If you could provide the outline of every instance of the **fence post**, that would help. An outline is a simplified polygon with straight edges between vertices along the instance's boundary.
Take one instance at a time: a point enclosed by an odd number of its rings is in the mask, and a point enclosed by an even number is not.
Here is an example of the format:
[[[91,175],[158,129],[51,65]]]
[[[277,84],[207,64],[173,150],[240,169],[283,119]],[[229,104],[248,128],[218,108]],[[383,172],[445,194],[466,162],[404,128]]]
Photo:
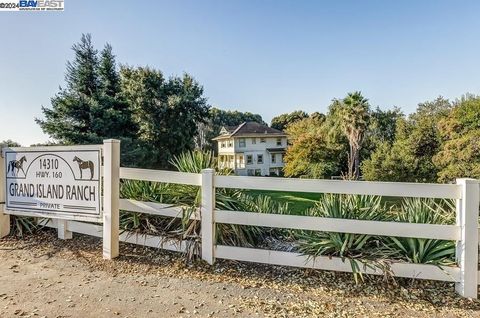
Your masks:
[[[58,219],[56,220],[57,226],[57,235],[59,239],[67,240],[68,239],[72,239],[73,235],[73,233],[72,232],[68,230],[68,221],[66,220]]]
[[[119,255],[119,186],[120,180],[119,176],[120,170],[120,140],[110,139],[108,140],[104,140],[104,145],[103,149],[104,153],[103,186],[103,259],[113,259]]]
[[[7,236],[10,232],[10,216],[2,212],[4,212],[6,196],[5,161],[4,155],[2,149],[0,149],[0,238]]]
[[[460,282],[455,284],[456,291],[464,297],[477,298],[478,278],[478,222],[480,198],[480,194],[479,181],[474,179],[457,179],[456,183],[462,187],[462,198],[457,201],[456,223],[461,228],[461,240],[457,241],[456,252],[457,261],[461,271],[460,278]]]
[[[214,169],[204,169],[202,172],[201,195],[201,223],[202,255],[202,259],[211,265],[214,263],[214,247],[215,227],[214,216],[213,214],[215,206]]]

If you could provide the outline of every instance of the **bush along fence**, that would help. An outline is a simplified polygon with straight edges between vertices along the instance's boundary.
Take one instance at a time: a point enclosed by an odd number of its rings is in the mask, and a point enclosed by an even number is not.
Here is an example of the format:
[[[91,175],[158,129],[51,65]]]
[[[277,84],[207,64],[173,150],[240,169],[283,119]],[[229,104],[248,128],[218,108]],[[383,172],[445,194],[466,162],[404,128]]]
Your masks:
[[[67,220],[52,216],[47,225],[57,228],[59,237],[65,239],[71,238],[73,232],[103,237],[103,255],[107,260],[119,255],[119,241],[188,253],[189,245],[187,240],[180,241],[162,236],[119,231],[119,210],[144,214],[177,218],[184,217],[182,206],[120,198],[119,187],[121,180],[139,180],[163,183],[196,186],[201,188],[201,209],[188,216],[201,221],[201,247],[197,252],[205,262],[213,265],[216,259],[223,259],[335,271],[353,272],[351,263],[340,257],[321,256],[311,257],[301,253],[217,244],[215,231],[218,225],[223,224],[312,231],[347,233],[392,237],[456,241],[456,266],[445,266],[400,262],[390,262],[388,270],[390,274],[399,277],[436,280],[454,282],[457,293],[465,297],[477,298],[479,279],[478,262],[479,232],[478,223],[480,199],[479,180],[458,178],[455,184],[433,184],[324,180],[216,175],[214,169],[204,169],[199,173],[193,173],[127,168],[120,168],[118,141],[106,141],[103,146],[103,216],[99,221],[103,225],[82,222],[83,220],[74,217]],[[394,197],[452,199],[456,201],[456,225],[449,225],[332,218],[216,209],[216,197],[217,189],[239,189],[325,193],[345,195],[370,195]],[[22,212],[0,208],[0,238],[9,233],[9,214],[26,215]],[[384,275],[386,270],[379,267],[359,266],[360,273]],[[0,177],[4,180],[5,166],[2,162],[0,170]],[[0,193],[0,202],[5,202],[5,187]]]

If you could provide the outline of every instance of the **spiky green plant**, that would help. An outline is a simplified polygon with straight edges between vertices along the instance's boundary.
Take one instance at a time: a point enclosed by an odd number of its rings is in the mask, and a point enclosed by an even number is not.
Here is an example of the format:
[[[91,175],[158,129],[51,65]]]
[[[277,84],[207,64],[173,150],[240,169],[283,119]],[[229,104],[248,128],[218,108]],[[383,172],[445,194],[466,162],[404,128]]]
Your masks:
[[[202,169],[213,168],[216,166],[216,161],[214,156],[212,152],[208,151],[204,152],[196,150],[196,151],[185,152],[175,157],[171,160],[171,164],[180,171],[184,172],[195,173],[201,173]]]
[[[439,265],[453,265],[455,262],[455,243],[452,241],[429,239],[392,237],[383,238],[386,247],[396,258],[414,263],[419,263]],[[395,216],[395,221],[413,223],[436,224],[453,224],[455,220],[455,204],[453,200],[441,200],[414,198],[408,198],[403,200],[401,207],[401,211]]]
[[[10,218],[10,223],[11,227],[10,234],[15,236],[22,237],[27,234],[32,234],[43,227],[42,222],[38,222],[34,217],[30,217],[13,215]]]
[[[182,216],[178,218],[173,218],[123,211],[122,210],[120,224],[123,230],[174,237],[190,242],[189,251],[196,251],[200,242],[200,221],[190,217],[194,214],[199,212],[201,201],[201,189],[197,186],[170,184],[141,181],[126,181],[121,184],[121,197],[143,201],[169,204],[182,208]],[[237,189],[216,189],[216,209],[243,211],[273,213],[286,213],[288,205],[277,203],[267,196],[253,197],[246,195],[244,191]],[[225,224],[217,224],[216,235],[218,243],[223,244],[246,246],[252,246],[260,242],[267,235],[271,235],[274,231],[260,227]],[[216,162],[211,152],[204,152],[194,151],[181,154],[170,162],[180,172],[198,173],[207,168],[215,168]],[[232,170],[219,170],[217,174],[226,175],[230,174]],[[193,256],[193,252],[186,256],[187,258]]]
[[[246,194],[242,191],[236,191],[230,192],[228,196],[224,194],[216,197],[217,207],[219,209],[250,212],[283,214],[288,213],[288,204],[279,203],[274,201],[270,196],[260,195],[254,197]],[[216,229],[217,244],[222,244],[238,246],[254,246],[262,243],[266,237],[274,235],[279,236],[282,231],[253,226],[247,226],[228,224],[217,224]]]
[[[379,244],[377,237],[371,235],[359,234],[330,232],[308,231],[302,231],[298,233],[299,243],[298,247],[300,252],[311,257],[324,255],[341,257],[343,260],[347,259],[351,265],[355,280],[363,279],[360,268],[362,266],[376,266],[372,260],[376,258]],[[378,221],[388,219],[388,210],[382,202],[381,197],[377,196],[323,194],[314,207],[306,211],[304,215],[317,217],[347,219],[372,220]]]
[[[379,220],[384,220],[387,214],[384,206],[381,202],[381,197],[375,196],[343,195],[326,194],[321,196],[318,203],[312,208],[306,211],[305,215],[309,216],[344,219]],[[366,244],[373,238],[371,235],[329,232],[324,232],[304,231],[301,235],[300,250],[307,255],[331,255],[343,257],[363,255]]]

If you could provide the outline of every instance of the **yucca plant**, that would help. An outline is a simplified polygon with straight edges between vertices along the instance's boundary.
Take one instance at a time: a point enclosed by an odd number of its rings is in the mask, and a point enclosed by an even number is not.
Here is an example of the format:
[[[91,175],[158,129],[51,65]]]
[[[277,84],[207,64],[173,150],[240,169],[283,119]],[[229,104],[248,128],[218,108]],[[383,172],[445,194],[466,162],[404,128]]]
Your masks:
[[[22,237],[27,234],[31,234],[43,227],[42,222],[38,222],[34,217],[30,217],[13,215],[10,218],[10,223],[11,227],[10,234],[18,237]]]
[[[170,161],[173,166],[179,171],[193,173],[201,173],[202,169],[213,168],[216,166],[216,161],[214,156],[212,152],[208,151],[204,152],[196,150],[197,151],[193,151],[185,152],[175,157]]]
[[[245,194],[244,190],[234,189],[216,189],[216,209],[256,212],[273,213],[284,213],[287,209],[287,205],[277,203],[267,196],[259,196],[254,198]],[[268,230],[260,227],[228,224],[217,224],[216,229],[216,239],[219,244],[224,244],[240,246],[253,246],[261,242],[264,237],[272,234],[272,230]],[[181,172],[200,173],[203,169],[210,168],[216,168],[216,161],[212,152],[206,152],[195,151],[183,153],[179,156],[174,158],[171,163]],[[179,197],[184,199],[176,203],[187,204],[190,202],[184,202],[186,197],[190,201],[194,201],[193,207],[199,207],[201,198],[200,193],[200,189],[196,187],[182,185],[175,188]],[[186,223],[189,233],[199,233],[200,221],[194,220]],[[232,173],[231,169],[216,170],[217,175],[228,175]]]
[[[419,263],[439,265],[453,265],[455,262],[455,243],[451,241],[415,238],[385,237],[384,240],[386,248],[395,257],[399,259],[414,263]],[[401,211],[395,216],[395,221],[411,223],[438,224],[453,224],[455,221],[455,204],[453,200],[441,200],[414,198],[408,198],[403,200],[401,207]]]
[[[171,205],[181,207],[181,214],[179,218],[174,218],[148,214],[125,211],[121,211],[120,218],[120,228],[124,231],[163,236],[167,238],[172,238],[187,241],[187,250],[184,257],[186,261],[193,259],[199,254],[199,222],[191,218],[192,214],[198,210],[198,187],[187,186],[132,180],[130,180],[122,183],[120,191],[121,197],[143,201],[162,203]]]
[[[323,255],[340,257],[344,260],[347,259],[351,265],[355,280],[364,279],[360,270],[361,265],[369,267],[379,266],[372,260],[378,257],[379,243],[378,238],[374,236],[361,234],[309,231],[302,231],[297,234],[299,240],[298,247],[300,252],[305,255],[312,257]],[[307,210],[304,214],[308,216],[345,219],[371,220],[382,221],[389,218],[387,209],[379,196],[323,194],[313,208]]]
[[[254,197],[246,194],[242,191],[237,190],[233,191],[226,191],[225,189],[217,194],[216,200],[218,209],[250,212],[283,214],[288,213],[288,204],[277,203],[270,196],[258,195]],[[254,246],[263,242],[266,237],[277,236],[281,236],[281,230],[276,230],[253,226],[247,226],[228,224],[217,224],[216,231],[217,243],[238,246]]]
[[[170,184],[162,184],[154,182],[138,181],[126,181],[121,184],[121,197],[143,201],[165,203],[182,208],[182,218],[173,218],[121,211],[121,228],[125,230],[174,237],[190,242],[189,251],[196,251],[200,242],[200,221],[190,217],[198,213],[201,203],[201,189],[197,186]],[[216,209],[271,213],[287,213],[288,205],[277,203],[267,196],[259,196],[253,197],[246,195],[245,191],[237,189],[216,189]],[[258,227],[227,224],[217,224],[216,235],[218,243],[239,246],[252,246],[262,242],[265,237],[278,233],[270,229]],[[170,162],[179,171],[183,172],[198,173],[207,168],[215,168],[216,161],[211,152],[194,151],[181,154]],[[230,174],[232,170],[219,170],[216,174],[226,175]]]

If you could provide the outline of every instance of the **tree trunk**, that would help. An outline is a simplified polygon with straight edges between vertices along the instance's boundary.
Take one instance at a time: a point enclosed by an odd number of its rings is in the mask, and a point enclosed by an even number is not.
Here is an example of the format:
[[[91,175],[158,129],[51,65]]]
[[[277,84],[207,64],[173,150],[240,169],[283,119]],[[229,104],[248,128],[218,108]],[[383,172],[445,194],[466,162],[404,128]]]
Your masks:
[[[358,180],[360,176],[360,171],[359,167],[360,165],[360,148],[355,146],[356,145],[350,145],[350,149],[348,159],[348,173],[347,178],[350,180]]]
[[[360,149],[356,149],[355,151],[354,158],[354,179],[357,180],[359,179],[360,175],[360,168],[359,170],[360,162]]]
[[[355,150],[353,145],[350,145],[348,160],[348,172],[347,176],[348,180],[350,180],[354,178],[355,156]]]

